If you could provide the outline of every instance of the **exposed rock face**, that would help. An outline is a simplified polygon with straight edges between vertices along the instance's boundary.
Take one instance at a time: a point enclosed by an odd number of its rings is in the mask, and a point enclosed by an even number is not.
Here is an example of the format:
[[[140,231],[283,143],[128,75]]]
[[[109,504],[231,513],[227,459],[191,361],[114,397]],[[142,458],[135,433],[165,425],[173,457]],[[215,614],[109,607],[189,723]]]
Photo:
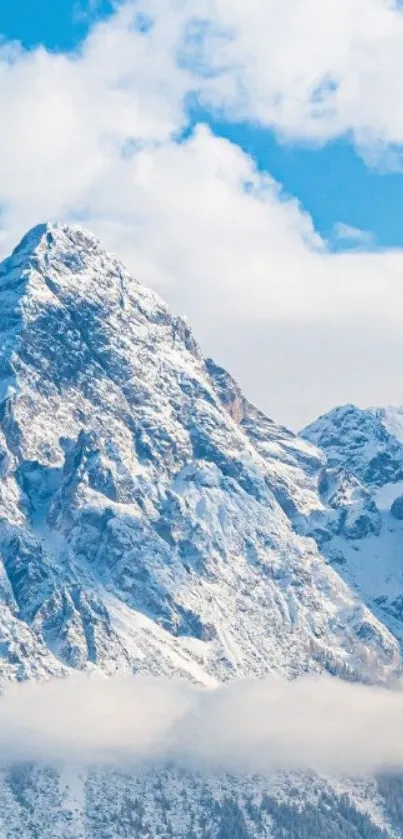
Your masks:
[[[162,300],[141,285],[83,229],[59,225],[42,225],[30,232],[0,270],[0,679],[4,680],[66,675],[76,668],[114,673],[118,670],[182,677],[208,686],[233,678],[278,673],[288,677],[322,670],[353,679],[385,681],[400,670],[399,644],[391,631],[378,620],[359,596],[334,570],[317,548],[330,541],[343,566],[345,544],[380,535],[383,523],[370,491],[338,463],[341,443],[330,444],[329,464],[316,446],[280,427],[248,403],[232,378],[211,360],[205,360],[185,320],[172,316]],[[0,779],[0,808],[14,831],[3,835],[67,837],[174,836],[178,839],[232,838],[241,824],[243,839],[281,835],[286,818],[279,805],[290,808],[297,784],[306,806],[306,779],[261,780],[239,784],[232,779],[178,778],[174,770],[136,778],[96,771],[73,782],[55,771],[21,766],[4,772]],[[378,839],[390,828],[380,805],[379,816],[365,816],[368,835]],[[318,802],[327,793],[341,813],[340,787],[316,780]],[[352,795],[351,812],[357,814],[359,795],[347,782],[343,789]],[[394,476],[400,470],[396,445],[392,453]],[[172,812],[161,804],[161,783]],[[372,462],[375,483],[381,479]]]

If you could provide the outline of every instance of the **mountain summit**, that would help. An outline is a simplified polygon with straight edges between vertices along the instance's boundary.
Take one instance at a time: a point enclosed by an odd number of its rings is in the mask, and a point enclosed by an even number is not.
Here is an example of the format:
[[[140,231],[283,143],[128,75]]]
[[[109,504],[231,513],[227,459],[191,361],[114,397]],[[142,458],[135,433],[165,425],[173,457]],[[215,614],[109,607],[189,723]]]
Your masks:
[[[316,446],[277,425],[248,403],[231,376],[211,360],[205,359],[185,319],[172,315],[159,297],[132,278],[117,259],[107,254],[93,236],[76,226],[45,224],[34,228],[0,267],[0,676],[2,681],[70,674],[74,669],[137,672],[181,677],[206,686],[234,678],[278,673],[291,678],[307,672],[327,672],[350,679],[385,682],[400,671],[399,642],[320,552],[316,522],[326,513],[328,501],[319,491],[328,460]],[[65,807],[57,797],[61,782],[32,769],[24,777],[3,772],[0,801],[24,839],[38,834],[24,822],[25,803],[33,794],[54,819],[45,837],[174,836],[178,839],[235,836],[229,815],[214,807],[214,791],[194,779],[185,783],[193,789],[187,805],[194,824],[178,820],[178,779],[165,778],[171,793],[171,828],[162,833],[156,815],[141,814],[142,832],[123,832],[128,779],[89,776],[69,834]],[[230,801],[245,825],[242,839],[276,835],[244,815],[246,792],[235,792],[228,780],[221,780],[221,800]],[[132,781],[139,797],[152,793],[153,809],[158,812],[158,780]],[[211,833],[202,833],[203,798],[209,798]],[[111,806],[121,808],[108,828]],[[272,824],[282,823],[273,803]],[[106,786],[115,803],[106,805]],[[372,838],[382,837],[374,821]]]
[[[368,644],[361,641],[363,625],[371,626],[371,662],[375,651],[379,676],[395,667],[396,651],[393,641],[320,557],[313,543],[295,534],[286,507],[303,495],[315,507],[307,474],[320,464],[320,453],[270,421],[248,404],[228,374],[204,358],[185,320],[172,316],[160,299],[133,279],[116,259],[106,254],[96,239],[78,227],[47,224],[33,229],[0,268],[1,347],[0,388],[3,395],[0,426],[2,477],[0,489],[3,514],[0,535],[9,609],[45,646],[54,668],[97,666],[112,670],[123,667],[169,674],[177,671],[201,682],[276,671],[291,675],[324,668],[368,676]]]

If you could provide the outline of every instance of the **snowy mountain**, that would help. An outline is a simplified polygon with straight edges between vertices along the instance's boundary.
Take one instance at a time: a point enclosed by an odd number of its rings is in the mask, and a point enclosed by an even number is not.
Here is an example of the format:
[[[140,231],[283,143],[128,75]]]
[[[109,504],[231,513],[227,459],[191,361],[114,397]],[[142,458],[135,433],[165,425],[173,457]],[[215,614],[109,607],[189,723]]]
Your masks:
[[[361,409],[353,405],[349,405],[336,408],[310,425],[302,432],[302,436],[325,451],[329,465],[333,467],[342,467],[355,475],[365,484],[372,486],[383,486],[387,483],[403,480],[403,408],[383,408]]]
[[[311,519],[312,532],[323,551],[349,584],[399,640],[403,644],[403,408],[375,408],[363,410],[351,405],[336,409],[321,417],[302,432],[304,438],[321,447],[327,458],[327,463],[319,481],[319,493],[326,509]],[[334,493],[334,484],[343,485],[343,491]]]
[[[313,426],[300,438],[276,424],[247,402],[233,378],[213,362],[204,358],[185,319],[173,316],[156,295],[142,286],[91,235],[77,227],[49,224],[34,228],[0,267],[0,675],[2,681],[65,675],[76,669],[154,673],[210,686],[232,678],[278,673],[290,677],[324,671],[350,679],[385,682],[400,672],[399,634],[369,592],[343,570],[357,546],[397,540],[402,524],[395,519],[392,533],[376,495],[384,481],[403,479],[403,444],[379,412],[365,418]],[[63,771],[18,766],[0,773],[0,837],[175,837],[179,839],[227,839],[310,835],[315,818],[324,837],[395,837],[394,788],[380,783],[283,776],[266,779],[205,778],[171,769],[136,776],[94,769],[84,776],[69,766]]]

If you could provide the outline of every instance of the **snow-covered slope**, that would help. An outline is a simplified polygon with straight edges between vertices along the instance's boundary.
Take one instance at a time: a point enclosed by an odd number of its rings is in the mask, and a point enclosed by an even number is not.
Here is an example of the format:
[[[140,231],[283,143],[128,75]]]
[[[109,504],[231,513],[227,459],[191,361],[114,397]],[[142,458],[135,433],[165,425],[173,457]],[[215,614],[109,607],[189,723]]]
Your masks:
[[[142,286],[86,232],[76,227],[43,224],[30,232],[0,269],[0,676],[2,680],[68,674],[73,668],[140,671],[183,677],[207,685],[227,679],[275,672],[292,677],[307,671],[326,670],[350,678],[385,681],[400,669],[399,643],[320,553],[313,532],[325,516],[339,517],[340,504],[363,503],[371,519],[371,537],[376,538],[377,512],[366,489],[347,478],[323,489],[324,455],[312,444],[281,428],[248,403],[230,376],[210,360],[205,360],[185,320],[172,316],[162,301]],[[258,803],[246,786],[237,792],[231,780],[182,779],[171,772],[163,785],[172,810],[169,831],[165,806],[161,805],[161,779],[106,778],[95,774],[70,782],[56,773],[18,767],[0,777],[0,808],[6,815],[2,836],[35,836],[47,813],[54,813],[42,836],[174,836],[178,839],[237,836],[230,819],[242,826],[241,837],[281,836],[278,797],[268,797],[267,781]],[[395,836],[380,804],[365,821],[370,836],[380,839],[382,824]],[[192,825],[183,816],[183,788],[195,790],[185,808]],[[354,793],[347,820],[361,807],[359,794]],[[296,791],[285,797],[284,779],[282,805],[289,812]],[[146,813],[148,795],[162,822]],[[328,787],[335,807],[341,807],[340,792]],[[306,781],[301,794],[308,807]],[[346,527],[355,530],[354,514]]]

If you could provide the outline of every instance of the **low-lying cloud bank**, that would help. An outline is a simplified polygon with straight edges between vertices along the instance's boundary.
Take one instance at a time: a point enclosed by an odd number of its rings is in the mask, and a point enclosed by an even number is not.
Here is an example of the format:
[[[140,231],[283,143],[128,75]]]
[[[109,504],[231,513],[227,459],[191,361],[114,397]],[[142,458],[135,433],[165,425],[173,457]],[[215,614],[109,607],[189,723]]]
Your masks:
[[[142,677],[117,677],[109,679],[94,676],[78,675],[71,678],[39,685],[30,683],[8,687],[0,702],[0,753],[3,764],[15,761],[36,761],[50,763],[75,762],[87,764],[136,765],[174,761],[184,766],[209,771],[227,771],[233,773],[267,773],[280,769],[313,770],[328,773],[368,773],[403,769],[403,692],[342,682],[326,677],[308,677],[292,682],[273,677],[260,682],[236,682],[214,689],[196,688],[180,682]]]

